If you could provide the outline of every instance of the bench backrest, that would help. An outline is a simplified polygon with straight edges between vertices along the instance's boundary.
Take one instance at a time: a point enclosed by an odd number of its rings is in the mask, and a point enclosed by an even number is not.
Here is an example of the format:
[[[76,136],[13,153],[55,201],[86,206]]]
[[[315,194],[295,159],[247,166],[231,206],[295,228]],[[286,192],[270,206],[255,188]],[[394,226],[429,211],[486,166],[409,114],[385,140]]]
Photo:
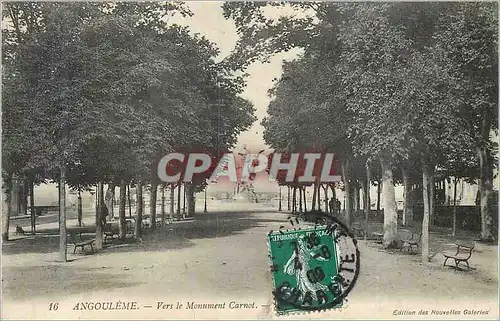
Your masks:
[[[459,247],[463,248],[467,251],[470,251],[474,249],[475,245],[472,243],[465,242],[461,241],[456,241],[455,244],[456,245]]]
[[[411,240],[416,242],[419,243],[421,241],[422,233],[420,230],[414,230],[413,232],[412,230]]]
[[[473,250],[474,250],[475,245],[472,243],[465,242],[461,241],[456,241],[455,243],[457,246],[457,254],[461,253],[466,254],[468,254],[469,259],[471,255]]]

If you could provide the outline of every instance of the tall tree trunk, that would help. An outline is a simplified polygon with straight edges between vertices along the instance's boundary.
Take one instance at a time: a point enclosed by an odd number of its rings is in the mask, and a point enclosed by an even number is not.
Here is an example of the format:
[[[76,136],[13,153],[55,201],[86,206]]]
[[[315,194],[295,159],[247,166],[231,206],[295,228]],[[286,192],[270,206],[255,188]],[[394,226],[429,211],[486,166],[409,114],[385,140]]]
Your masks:
[[[342,165],[342,173],[345,189],[346,196],[345,207],[345,222],[348,227],[351,227],[352,224],[353,200],[352,184],[350,180],[349,167],[349,160],[346,160]]]
[[[186,187],[187,207],[187,213],[189,217],[190,217],[194,216],[195,212],[195,189],[193,184],[191,183],[186,183]]]
[[[128,202],[129,218],[132,218],[131,201],[130,189],[130,185],[127,184],[127,188],[128,194],[127,192]]]
[[[315,183],[317,184],[315,185],[317,189],[317,199],[318,211],[321,211],[321,187],[319,183]]]
[[[447,205],[449,206],[452,205],[452,199],[451,184],[446,184],[447,190],[446,197],[447,201]]]
[[[34,235],[36,234],[36,213],[34,197],[34,188],[35,184],[34,183],[34,179],[30,179],[29,192],[30,192],[29,199],[30,197],[31,221],[31,234]]]
[[[303,186],[299,188],[299,193],[301,193],[303,200],[303,206],[304,212],[307,212],[307,208],[306,191],[306,186]]]
[[[381,159],[383,194],[384,222],[384,232],[383,243],[385,248],[390,248],[397,247],[397,216],[395,196],[395,188],[393,182],[393,175],[391,165],[389,161]]]
[[[361,179],[359,183],[360,185],[360,191],[361,189],[360,196],[360,204],[362,205],[362,209],[364,213],[365,212],[366,206],[366,178],[362,180]],[[361,212],[361,207],[360,210]],[[361,196],[362,194],[362,198]]]
[[[81,227],[82,223],[83,216],[83,212],[82,201],[81,192],[79,189],[78,194],[77,212],[77,214],[78,226]]]
[[[166,212],[165,203],[165,188],[166,188],[165,184],[162,184],[161,187],[161,223],[163,227],[165,224],[165,216]]]
[[[29,185],[28,179],[25,178],[23,181],[22,189],[21,208],[21,214],[22,212],[24,216],[27,216],[28,214],[28,198],[30,183]]]
[[[382,182],[383,181],[379,180],[377,182],[377,216],[380,213],[381,209],[381,196],[382,186]]]
[[[328,203],[328,187],[329,186],[325,185],[323,186],[322,186],[324,194],[324,199],[325,213],[329,214]]]
[[[481,240],[486,241],[495,241],[498,237],[497,233],[493,233],[493,215],[498,215],[498,213],[494,213],[493,208],[493,202],[492,198],[493,192],[493,177],[492,160],[487,150],[483,148],[478,148],[478,152],[480,163],[480,199],[481,221]]]
[[[313,189],[313,194],[312,198],[311,211],[314,211],[316,206],[317,189],[317,187],[315,183],[312,185]]]
[[[177,219],[180,220],[181,218],[181,188],[181,184],[179,181],[178,185],[177,194],[177,210],[176,215],[177,213]]]
[[[119,207],[119,236],[122,240],[126,238],[126,222],[125,218],[126,198],[126,193],[127,185],[124,179],[123,178],[120,182]]]
[[[430,225],[433,226],[436,224],[436,215],[435,211],[436,195],[435,191],[436,191],[435,175],[435,171],[433,166],[429,171],[429,196],[430,216]]]
[[[153,180],[151,183],[150,205],[150,215],[151,229],[154,230],[156,229],[156,213],[157,193],[157,188],[158,184]]]
[[[136,238],[140,239],[142,235],[142,231],[141,227],[142,223],[143,209],[143,184],[141,180],[138,180],[136,184],[136,199],[137,215],[135,229],[134,233]]]
[[[115,193],[115,185],[116,184],[113,183],[109,184],[105,195],[105,205],[107,206],[109,214],[109,218],[112,219],[114,218],[114,206],[113,201]]]
[[[65,187],[66,183],[65,178],[65,165],[61,164],[60,172],[59,187],[59,245],[59,260],[63,262],[67,262],[67,242],[66,221],[66,192]]]
[[[297,212],[296,203],[296,188],[294,185],[293,189],[292,202],[292,213],[296,213]]]
[[[368,230],[368,224],[370,209],[371,205],[370,204],[370,189],[371,171],[369,162],[367,162],[366,165],[366,174],[365,191],[365,195],[364,193],[365,199],[365,227],[364,238],[365,242],[367,240]]]
[[[354,193],[353,198],[354,196],[354,204],[355,214],[356,216],[360,209],[360,193],[359,184],[356,182],[354,182],[353,185],[353,189]]]
[[[291,211],[291,208],[290,195],[291,197],[290,193],[291,195],[290,190],[290,186],[287,186],[287,210],[290,211]]]
[[[424,210],[422,225],[422,232],[421,230],[422,236],[421,240],[422,242],[422,262],[426,264],[429,262],[429,221],[430,211],[429,188],[429,177],[428,168],[426,162],[424,158],[422,158],[422,169],[423,177],[422,182]]]
[[[13,191],[13,176],[11,173],[5,180],[2,174],[2,190],[3,196],[2,198],[4,203],[2,205],[2,239],[4,242],[9,240],[10,217],[12,210],[12,204],[11,199]]]
[[[301,192],[302,187],[299,186],[298,188],[299,190],[299,212],[303,212],[303,199],[302,190]]]
[[[103,185],[104,185],[102,181],[101,180],[98,184],[97,193],[97,199],[98,209],[96,217],[96,248],[99,250],[103,248],[103,233],[102,218],[101,218],[104,210],[103,207],[105,203],[104,202],[104,189]]]
[[[19,177],[16,175],[12,177],[11,187],[10,200],[10,204],[11,208],[10,217],[15,217],[19,215]]]
[[[411,187],[409,174],[406,168],[403,166],[402,170],[403,180],[403,210],[402,223],[404,227],[406,225],[408,221],[412,221],[413,216],[413,212],[411,203],[410,196]]]
[[[457,195],[457,189],[458,179],[456,176],[454,179],[454,183],[453,202],[453,221],[452,232],[452,236],[455,236],[456,234],[456,219],[457,209],[456,205]]]
[[[174,212],[175,206],[174,208],[175,200],[175,186],[176,185],[172,184],[170,186],[170,219],[173,220]]]
[[[96,220],[98,216],[99,218],[99,184],[96,184],[96,188],[95,197],[96,198],[95,203],[95,214]]]
[[[186,185],[189,183],[184,183],[183,196],[183,209],[182,214],[183,212],[183,218],[185,218],[186,210]]]

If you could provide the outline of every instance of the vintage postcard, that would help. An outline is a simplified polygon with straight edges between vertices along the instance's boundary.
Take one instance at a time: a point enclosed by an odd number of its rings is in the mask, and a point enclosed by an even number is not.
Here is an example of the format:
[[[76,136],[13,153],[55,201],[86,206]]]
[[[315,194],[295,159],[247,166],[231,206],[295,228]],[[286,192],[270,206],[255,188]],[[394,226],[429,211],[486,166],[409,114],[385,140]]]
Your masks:
[[[43,320],[287,319],[499,320],[498,173],[498,2],[393,2],[207,1],[75,2],[2,1],[1,176],[2,190],[1,319]]]

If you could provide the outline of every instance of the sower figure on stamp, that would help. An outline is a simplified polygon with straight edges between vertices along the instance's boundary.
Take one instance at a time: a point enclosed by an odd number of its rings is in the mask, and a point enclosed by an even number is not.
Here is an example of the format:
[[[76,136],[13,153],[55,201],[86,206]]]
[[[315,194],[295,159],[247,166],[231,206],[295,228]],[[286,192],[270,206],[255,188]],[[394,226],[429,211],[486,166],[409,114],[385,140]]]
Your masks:
[[[301,235],[297,241],[296,249],[292,253],[284,267],[284,272],[289,275],[295,275],[298,288],[302,295],[305,293],[310,292],[314,301],[318,299],[316,294],[319,289],[325,292],[328,292],[328,287],[318,282],[313,284],[308,278],[307,273],[309,270],[310,260],[328,261],[329,260],[317,255],[316,254],[316,245],[312,249],[308,249],[305,235]]]

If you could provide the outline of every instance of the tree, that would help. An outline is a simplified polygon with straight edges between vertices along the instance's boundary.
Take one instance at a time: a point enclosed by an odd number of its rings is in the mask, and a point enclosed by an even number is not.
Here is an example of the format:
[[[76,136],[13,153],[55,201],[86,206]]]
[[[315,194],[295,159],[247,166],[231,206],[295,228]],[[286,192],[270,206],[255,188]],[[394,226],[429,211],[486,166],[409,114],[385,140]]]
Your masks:
[[[487,241],[496,239],[498,233],[494,233],[493,220],[494,211],[492,201],[493,175],[495,146],[491,140],[491,132],[497,130],[498,106],[498,47],[497,43],[498,31],[497,3],[464,3],[451,6],[449,11],[439,17],[439,28],[436,34],[436,46],[442,47],[453,66],[452,73],[459,81],[462,103],[459,110],[461,122],[474,142],[479,165],[481,201],[481,238]]]
[[[345,24],[339,37],[343,47],[340,65],[347,108],[355,114],[353,124],[349,129],[353,141],[355,153],[380,161],[382,175],[384,218],[384,246],[389,247],[396,246],[397,238],[397,219],[393,173],[394,161],[396,157],[405,157],[407,152],[406,147],[411,128],[408,124],[407,117],[403,116],[405,111],[400,102],[406,94],[406,84],[399,76],[406,63],[404,59],[410,49],[410,44],[399,26],[391,25],[387,16],[387,11],[390,5],[362,5],[352,4],[353,13],[349,22]]]
[[[71,187],[79,191],[99,183],[120,184],[124,181],[142,185],[150,180],[151,169],[155,156],[172,151],[173,144],[207,146],[221,137],[215,130],[215,125],[211,103],[215,94],[223,96],[225,134],[222,146],[234,144],[237,134],[250,126],[254,119],[252,105],[236,96],[242,89],[242,77],[229,77],[229,70],[213,61],[218,52],[217,48],[203,37],[191,36],[188,29],[176,25],[168,26],[162,19],[175,14],[191,15],[181,3],[165,4],[152,2],[137,4],[120,3],[116,4],[8,4],[8,14],[14,27],[2,31],[7,37],[3,59],[7,68],[4,77],[6,92],[4,106],[14,117],[4,118],[4,177],[41,168],[44,177],[67,180]],[[125,197],[121,197],[120,207],[124,208]],[[123,212],[120,216],[123,225]]]

